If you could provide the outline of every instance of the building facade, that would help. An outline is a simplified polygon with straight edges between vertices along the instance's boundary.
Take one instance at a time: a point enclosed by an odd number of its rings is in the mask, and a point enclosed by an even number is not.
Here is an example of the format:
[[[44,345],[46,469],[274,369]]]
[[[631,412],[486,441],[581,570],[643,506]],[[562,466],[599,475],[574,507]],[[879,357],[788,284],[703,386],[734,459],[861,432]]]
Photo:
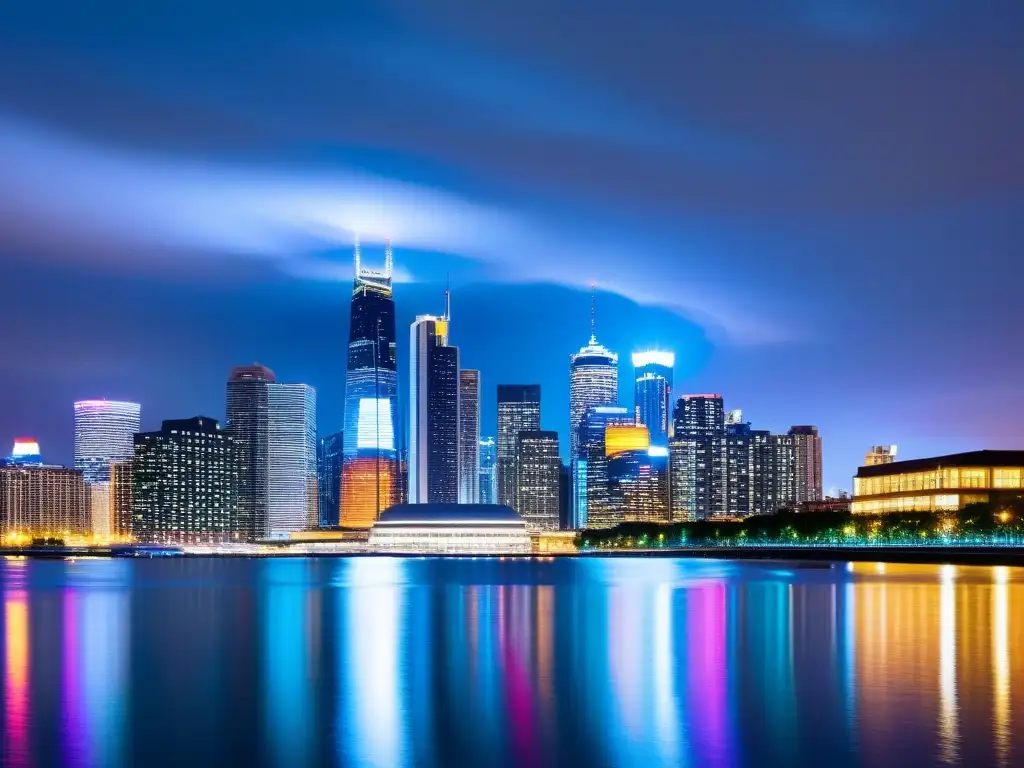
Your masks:
[[[588,408],[599,406],[614,405],[618,400],[618,356],[598,343],[596,335],[594,295],[592,291],[590,337],[588,343],[576,353],[570,356],[570,457],[576,455],[578,430]]]
[[[671,405],[671,396],[674,362],[674,352],[647,351],[632,354],[632,360],[635,371],[634,393],[637,422],[649,428],[652,445],[667,447],[672,416]]]
[[[518,512],[526,522],[529,530],[559,530],[560,478],[561,464],[557,431],[532,430],[519,432],[517,437],[516,460],[517,479],[516,496]]]
[[[137,403],[103,400],[87,400],[74,403],[75,453],[75,469],[81,471],[87,483],[107,483],[110,479],[110,467],[113,462],[131,458],[133,451],[133,437],[139,431],[141,406]]]
[[[459,503],[466,504],[480,503],[480,477],[481,471],[480,448],[480,371],[470,369],[462,369],[459,375],[460,398],[459,403]]]
[[[635,414],[629,409],[618,406],[594,406],[587,409],[577,431],[577,448],[570,470],[573,476],[573,495],[569,527],[577,530],[592,527],[607,527],[619,521],[611,502],[608,491],[608,458],[606,454],[605,433],[610,425],[626,427],[635,427]]]
[[[134,537],[132,517],[133,512],[132,489],[132,459],[113,463],[111,469],[110,494],[113,511],[112,536],[119,538],[130,538]]]
[[[383,513],[370,530],[368,544],[371,551],[382,553],[407,554],[449,554],[482,555],[529,554],[532,548],[531,538],[525,520],[508,507],[478,504],[408,504],[394,506]]]
[[[245,540],[254,541],[266,535],[269,523],[269,494],[270,386],[276,384],[276,376],[272,370],[259,364],[232,368],[226,386],[226,431],[231,436],[238,475],[236,524]]]
[[[268,450],[268,471],[267,484],[268,512],[266,529],[259,538],[268,537],[276,538],[285,537],[292,533],[316,527],[318,522],[316,411],[316,390],[307,384],[271,383],[269,387]]]
[[[62,538],[69,535],[82,535],[90,532],[87,485],[82,471],[55,466],[41,465],[10,465],[0,467],[0,527],[4,534],[18,534],[30,537],[53,537]]]
[[[340,489],[343,452],[343,430],[319,439],[318,444],[317,466],[319,505],[319,526],[325,528],[340,526]]]
[[[408,503],[457,503],[459,499],[460,368],[459,349],[449,344],[450,321],[447,313],[442,317],[423,315],[417,317],[410,329],[410,387],[409,391],[410,415],[408,473]]]
[[[133,532],[137,541],[164,544],[208,544],[244,540],[250,532],[237,515],[237,493],[239,477],[233,438],[213,419],[206,416],[180,420],[165,420],[160,431],[137,434],[134,439],[135,453],[132,466]]]
[[[822,479],[822,441],[816,426],[792,426],[787,434],[792,438],[795,458],[795,503],[799,504],[804,502],[821,500],[823,496]]]
[[[497,504],[498,489],[497,478],[497,452],[496,441],[494,437],[482,437],[479,442],[479,453],[480,463],[479,482],[479,504]]]
[[[854,479],[854,491],[851,509],[854,514],[878,514],[908,512],[941,512],[958,510],[971,503],[997,503],[1015,501],[1024,498],[1024,451],[1000,450],[982,450],[964,453],[860,467]]]
[[[608,494],[611,507],[623,522],[641,522],[670,523],[669,500],[669,449],[659,446],[651,446],[645,449],[627,449],[608,455]]]
[[[516,509],[517,466],[516,461],[518,438],[520,432],[540,430],[540,385],[497,385],[497,459],[498,503]]]
[[[670,497],[671,517],[673,521],[691,521],[726,515],[726,466],[725,413],[722,397],[717,394],[695,394],[682,396],[676,403],[673,416],[673,437],[670,444]]]
[[[352,292],[345,397],[344,450],[341,485],[341,523],[343,527],[368,529],[381,511],[392,505],[400,497],[396,426],[397,410],[397,368],[395,310],[392,286],[393,265],[390,244],[386,246],[384,271],[365,269],[362,265],[360,246],[357,241],[355,249],[355,274]]]
[[[864,466],[873,466],[892,463],[896,460],[897,450],[897,445],[889,445],[887,446],[873,446],[870,451],[865,454]]]

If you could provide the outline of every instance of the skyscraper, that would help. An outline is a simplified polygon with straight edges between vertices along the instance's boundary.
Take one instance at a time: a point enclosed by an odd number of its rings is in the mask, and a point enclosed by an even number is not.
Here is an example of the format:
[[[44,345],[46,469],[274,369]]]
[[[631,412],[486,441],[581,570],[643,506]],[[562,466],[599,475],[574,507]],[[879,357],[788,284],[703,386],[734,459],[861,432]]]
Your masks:
[[[519,433],[525,431],[538,431],[540,427],[540,385],[497,385],[497,426],[498,430],[497,451],[498,504],[510,506],[518,512],[516,496],[517,473],[516,456]]]
[[[132,474],[133,529],[135,537],[142,542],[189,544],[226,542],[241,540],[246,531],[238,525],[236,495],[239,480],[232,437],[209,417],[195,417],[189,419],[164,421],[161,430],[135,435]]]
[[[671,414],[671,395],[674,361],[674,352],[647,351],[632,354],[632,360],[635,370],[635,404],[638,422],[649,427],[652,445],[667,447]]]
[[[724,513],[729,516],[740,517],[773,513],[772,481],[773,455],[774,450],[772,437],[767,430],[752,430],[749,424],[733,418],[726,426],[725,445],[725,502]]]
[[[269,416],[268,421],[268,473],[267,484],[268,510],[267,527],[264,536],[285,537],[291,533],[315,527],[317,522],[316,407],[316,390],[307,384],[270,383],[268,387]]]
[[[86,534],[90,528],[86,485],[82,471],[57,466],[34,464],[30,465],[12,465],[0,467],[0,532],[21,534],[27,536],[49,536],[62,537],[68,534]]]
[[[559,456],[558,433],[553,431],[528,430],[518,432],[516,449],[517,491],[516,495],[519,513],[525,520],[530,530],[559,530],[559,508],[561,461]]]
[[[787,434],[793,438],[795,458],[795,503],[821,500],[823,495],[822,482],[822,442],[816,426],[792,426]]]
[[[276,383],[275,373],[265,366],[254,364],[250,366],[238,366],[231,370],[226,387],[226,431],[232,438],[238,475],[237,496],[237,516],[234,523],[245,540],[254,541],[267,535],[269,516],[269,460],[270,386]]]
[[[633,522],[669,523],[668,449],[660,446],[651,446],[644,449],[627,449],[609,455],[607,472],[609,503],[618,521]]]
[[[381,512],[396,501],[399,495],[395,418],[397,414],[397,378],[395,310],[392,287],[392,255],[390,244],[386,246],[384,271],[363,269],[358,240],[354,253],[355,269],[352,296],[345,397],[344,448],[341,488],[341,523],[343,527],[369,528]]]
[[[459,432],[459,504],[474,504],[480,502],[480,474],[481,470],[480,451],[480,374],[478,370],[465,369],[460,371]]]
[[[410,420],[408,474],[408,503],[457,503],[459,498],[459,452],[460,404],[459,348],[449,345],[450,316],[446,305],[445,316],[422,315],[417,317],[410,328],[410,371],[409,408]]]
[[[75,441],[75,468],[83,472],[86,484],[89,506],[90,528],[96,535],[105,536],[111,534],[113,513],[109,484],[112,463],[130,458],[133,452],[132,442],[134,434],[140,430],[140,405],[136,403],[104,400],[87,400],[74,403]]]
[[[343,430],[319,439],[317,460],[318,468],[319,521],[321,527],[332,527],[340,525],[340,490],[343,449]]]
[[[591,332],[588,344],[570,357],[570,457],[575,456],[578,438],[578,430],[587,409],[594,406],[603,406],[614,405],[618,399],[618,356],[598,343],[596,336],[594,296],[592,291],[591,304]]]
[[[586,410],[582,421],[578,428],[576,455],[573,459],[572,468],[574,493],[569,526],[576,530],[591,527],[607,527],[619,521],[611,507],[608,492],[608,459],[606,455],[605,436],[606,430],[610,425],[635,427],[635,417],[631,409],[618,406],[592,406]]]
[[[113,510],[112,521],[112,533],[118,537],[130,537],[134,535],[133,529],[132,474],[133,460],[113,462],[111,469],[110,496]]]
[[[670,444],[670,498],[671,516],[674,521],[698,520],[725,514],[726,471],[725,416],[722,398],[716,394],[685,395],[677,401],[674,412],[673,438]]]
[[[770,512],[774,513],[783,508],[790,508],[795,507],[798,487],[797,468],[797,441],[794,435],[771,435],[769,452],[770,462],[768,469],[770,494]]]
[[[479,504],[497,504],[498,493],[497,472],[497,451],[495,437],[485,437],[480,439],[479,446],[480,469],[479,474]]]

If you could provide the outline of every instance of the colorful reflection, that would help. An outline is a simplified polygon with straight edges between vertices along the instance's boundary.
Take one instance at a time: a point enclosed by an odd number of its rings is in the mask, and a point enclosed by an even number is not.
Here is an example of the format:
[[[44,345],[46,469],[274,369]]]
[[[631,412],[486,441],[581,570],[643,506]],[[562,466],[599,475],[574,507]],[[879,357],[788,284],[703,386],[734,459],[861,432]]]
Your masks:
[[[24,587],[24,572],[28,561],[4,557],[3,571],[4,581],[4,639],[5,647],[3,764],[14,766],[29,765],[29,703],[30,637],[28,595]]]

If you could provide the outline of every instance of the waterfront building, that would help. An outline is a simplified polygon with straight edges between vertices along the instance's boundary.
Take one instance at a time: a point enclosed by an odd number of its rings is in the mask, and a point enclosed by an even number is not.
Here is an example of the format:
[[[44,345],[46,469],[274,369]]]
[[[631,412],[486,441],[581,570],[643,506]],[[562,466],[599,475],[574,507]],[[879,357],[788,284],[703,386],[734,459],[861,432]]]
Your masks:
[[[525,431],[536,431],[540,429],[540,385],[497,385],[497,461],[498,503],[516,509],[516,494],[517,474],[516,455],[519,433]]]
[[[74,402],[75,460],[75,468],[83,473],[87,483],[108,483],[110,479],[110,467],[112,462],[131,458],[133,451],[133,435],[139,431],[141,406],[137,403],[99,399]]]
[[[721,394],[692,394],[678,398],[673,415],[673,435],[670,445],[670,507],[672,521],[690,521],[726,515],[726,464],[725,413]]]
[[[770,464],[768,468],[771,512],[775,513],[783,509],[792,509],[796,507],[798,488],[797,463],[797,441],[793,435],[774,435],[770,435]]]
[[[293,532],[310,529],[317,526],[316,403],[316,390],[307,384],[270,383],[268,387],[268,466],[267,489],[268,507],[267,526],[260,538],[271,537],[276,538],[285,537]]]
[[[635,405],[638,423],[647,426],[650,433],[651,444],[667,447],[668,443],[671,417],[671,395],[674,361],[674,353],[662,351],[633,352],[632,359],[635,371]]]
[[[864,466],[874,466],[884,464],[892,463],[896,460],[897,450],[897,445],[889,445],[887,446],[882,445],[878,446],[873,446],[870,451],[865,454]]]
[[[362,264],[360,247],[357,240],[354,253],[355,268],[350,313],[350,323],[346,373],[343,463],[341,485],[341,526],[368,529],[382,511],[392,505],[400,495],[395,420],[397,416],[397,369],[395,311],[392,286],[393,268],[390,244],[386,245],[384,271],[365,269]]]
[[[517,476],[516,491],[517,511],[525,519],[530,530],[559,530],[560,465],[558,433],[553,431],[530,430],[517,433],[516,464]]]
[[[480,371],[471,369],[462,369],[459,375],[459,503],[468,504],[480,503],[480,478],[481,470],[480,447]]]
[[[795,493],[794,500],[797,504],[809,501],[818,501],[823,497],[822,478],[822,442],[816,426],[792,426],[788,432],[793,442],[795,465]]]
[[[573,498],[569,526],[577,530],[592,527],[607,527],[616,523],[618,519],[609,501],[605,431],[611,425],[629,427],[635,426],[635,416],[629,408],[613,406],[593,406],[587,409],[578,428],[577,446],[571,469],[573,476]]]
[[[63,467],[40,464],[22,464],[0,466],[0,528],[3,534],[17,534],[29,537],[81,535],[89,532],[87,485],[82,471]]]
[[[725,487],[725,506],[723,512],[727,517],[736,518],[774,513],[771,482],[773,441],[770,433],[766,430],[753,430],[749,424],[735,419],[726,424],[724,477]]]
[[[668,449],[661,446],[650,446],[642,449],[628,448],[608,454],[608,494],[610,507],[615,511],[616,521],[670,523],[669,502]]]
[[[485,437],[480,439],[479,446],[480,469],[479,474],[479,504],[497,504],[497,450],[495,437]]]
[[[450,319],[447,299],[445,316],[420,315],[416,318],[410,329],[410,412],[408,479],[408,503],[457,503],[459,499],[460,362],[458,348],[449,344]]]
[[[212,418],[198,416],[189,419],[165,420],[160,431],[135,434],[132,474],[133,533],[139,542],[167,544],[188,544],[217,543],[241,540],[247,532],[238,525],[236,514],[239,476],[233,438]]]
[[[599,406],[614,405],[618,399],[618,355],[599,344],[596,336],[594,294],[592,290],[590,321],[590,337],[588,343],[576,353],[570,356],[570,457],[575,456],[577,452],[578,429],[588,408]]]
[[[368,546],[372,551],[399,554],[455,554],[478,555],[526,554],[532,551],[531,540],[525,520],[508,506],[477,504],[424,504],[397,505],[383,512],[370,530]]]
[[[132,495],[132,460],[114,462],[111,467],[110,498],[112,509],[112,518],[111,533],[114,537],[125,538],[134,536],[132,517],[133,512]]]
[[[248,366],[238,366],[231,370],[226,387],[226,431],[231,436],[238,475],[237,496],[237,515],[234,522],[243,540],[254,541],[264,537],[268,528],[269,514],[269,468],[270,386],[277,383],[273,370],[258,364]]]
[[[1024,499],[1024,450],[980,450],[971,452],[859,467],[854,480],[854,491],[851,507],[853,514],[877,514],[899,512],[931,512],[954,511],[977,502],[996,504]]]
[[[340,525],[340,489],[343,452],[343,430],[320,439],[318,443],[317,467],[319,504],[319,526],[325,528],[334,527]]]

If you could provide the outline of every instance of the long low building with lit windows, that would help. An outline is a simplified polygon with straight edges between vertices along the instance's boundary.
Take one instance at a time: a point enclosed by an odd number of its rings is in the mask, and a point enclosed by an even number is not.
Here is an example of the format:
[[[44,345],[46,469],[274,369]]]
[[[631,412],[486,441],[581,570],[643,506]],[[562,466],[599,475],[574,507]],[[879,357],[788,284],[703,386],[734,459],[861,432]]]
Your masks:
[[[493,555],[530,553],[532,549],[531,539],[524,519],[507,506],[484,504],[431,504],[398,504],[383,512],[371,528],[369,536],[369,549],[376,552],[402,554],[460,554]]]
[[[971,503],[1008,501],[1024,496],[1024,450],[981,450],[971,452],[860,467],[854,479],[854,494],[851,509],[854,514],[878,514],[904,512],[955,511]]]

